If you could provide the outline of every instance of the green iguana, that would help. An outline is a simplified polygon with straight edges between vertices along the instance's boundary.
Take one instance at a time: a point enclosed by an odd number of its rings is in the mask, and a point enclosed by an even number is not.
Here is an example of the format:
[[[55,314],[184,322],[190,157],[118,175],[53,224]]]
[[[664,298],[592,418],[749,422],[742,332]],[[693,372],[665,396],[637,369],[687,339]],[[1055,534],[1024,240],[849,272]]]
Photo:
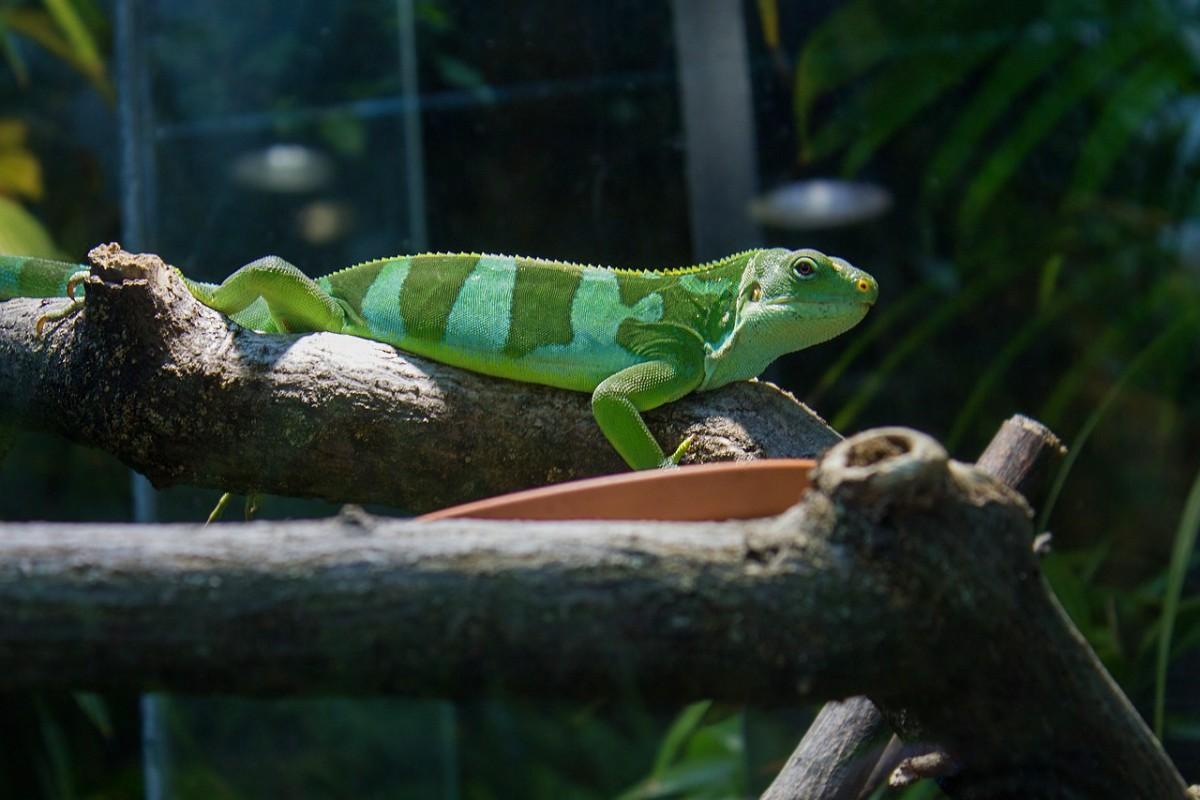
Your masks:
[[[776,357],[828,340],[857,324],[877,298],[877,283],[869,274],[814,250],[758,249],[695,266],[656,270],[617,269],[522,257],[470,254],[422,254],[369,261],[314,280],[279,257],[269,256],[245,265],[219,285],[182,279],[197,300],[247,328],[267,333],[329,331],[382,341],[414,354],[479,373],[591,393],[593,414],[602,431],[632,469],[677,465],[691,439],[667,458],[642,419],[641,413],[686,395],[758,376]],[[85,266],[35,258],[0,256],[0,298],[71,296],[88,271]],[[38,321],[60,319],[78,308],[77,302]]]

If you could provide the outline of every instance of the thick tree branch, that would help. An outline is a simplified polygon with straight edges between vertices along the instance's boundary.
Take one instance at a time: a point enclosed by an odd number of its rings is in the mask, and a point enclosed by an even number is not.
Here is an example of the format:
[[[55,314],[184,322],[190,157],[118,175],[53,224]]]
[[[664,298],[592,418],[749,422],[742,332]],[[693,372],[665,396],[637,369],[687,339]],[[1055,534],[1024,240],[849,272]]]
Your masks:
[[[462,697],[493,687],[537,696],[628,697],[671,703],[701,697],[772,704],[853,695],[869,696],[908,738],[942,746],[961,768],[947,790],[959,798],[1183,798],[1184,785],[1162,750],[1046,590],[1030,548],[1029,509],[1019,495],[977,469],[952,462],[934,441],[904,429],[887,429],[848,440],[832,448],[816,469],[814,486],[799,505],[776,519],[710,524],[485,522],[388,522],[351,516],[320,523],[262,523],[228,527],[8,526],[0,543],[0,689],[46,686],[165,688],[216,691],[388,691]]]
[[[334,334],[262,335],[243,330],[196,302],[156,256],[134,256],[110,244],[92,250],[94,268],[83,313],[49,325],[41,338],[33,332],[36,317],[66,301],[13,300],[0,304],[0,410],[9,424],[45,429],[110,452],[160,487],[185,483],[243,492],[253,490],[354,502],[380,502],[419,512],[497,493],[627,469],[593,422],[588,395],[485,377],[399,353],[387,345]],[[810,457],[837,441],[838,436],[796,399],[767,383],[741,383],[721,391],[695,395],[646,415],[657,437],[669,448],[689,434],[698,435],[689,459],[697,461],[767,457]]]

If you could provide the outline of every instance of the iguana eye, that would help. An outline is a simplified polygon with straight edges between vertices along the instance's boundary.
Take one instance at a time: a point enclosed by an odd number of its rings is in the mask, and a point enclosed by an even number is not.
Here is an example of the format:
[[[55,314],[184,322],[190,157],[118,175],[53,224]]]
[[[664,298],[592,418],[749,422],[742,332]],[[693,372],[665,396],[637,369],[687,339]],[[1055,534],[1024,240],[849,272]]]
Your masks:
[[[817,266],[813,259],[806,257],[802,257],[797,260],[793,266],[793,270],[799,278],[806,279],[813,277],[815,275]]]

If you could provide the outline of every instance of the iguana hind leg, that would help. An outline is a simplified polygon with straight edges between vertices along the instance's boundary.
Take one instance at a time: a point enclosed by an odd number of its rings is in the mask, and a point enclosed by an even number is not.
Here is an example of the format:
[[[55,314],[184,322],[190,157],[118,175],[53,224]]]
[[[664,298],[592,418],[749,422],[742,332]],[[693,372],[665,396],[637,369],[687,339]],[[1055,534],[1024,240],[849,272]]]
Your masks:
[[[266,256],[245,265],[216,286],[185,280],[191,293],[204,304],[228,316],[246,327],[270,332],[341,331],[345,317],[342,306],[312,279],[292,264],[276,256]],[[267,316],[245,311],[260,299],[266,302]]]

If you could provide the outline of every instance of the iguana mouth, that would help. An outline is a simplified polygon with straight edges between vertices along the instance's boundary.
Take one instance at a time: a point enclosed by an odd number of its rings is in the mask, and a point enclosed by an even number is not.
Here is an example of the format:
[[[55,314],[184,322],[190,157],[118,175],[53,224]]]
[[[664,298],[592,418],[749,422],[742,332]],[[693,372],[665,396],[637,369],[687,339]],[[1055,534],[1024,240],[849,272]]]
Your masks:
[[[783,297],[760,302],[760,305],[767,306],[779,306],[784,305],[793,306],[797,305],[826,307],[831,306],[851,307],[856,306],[862,306],[869,309],[874,305],[874,301],[862,301],[856,300],[848,303],[840,300],[797,300],[793,298]]]

